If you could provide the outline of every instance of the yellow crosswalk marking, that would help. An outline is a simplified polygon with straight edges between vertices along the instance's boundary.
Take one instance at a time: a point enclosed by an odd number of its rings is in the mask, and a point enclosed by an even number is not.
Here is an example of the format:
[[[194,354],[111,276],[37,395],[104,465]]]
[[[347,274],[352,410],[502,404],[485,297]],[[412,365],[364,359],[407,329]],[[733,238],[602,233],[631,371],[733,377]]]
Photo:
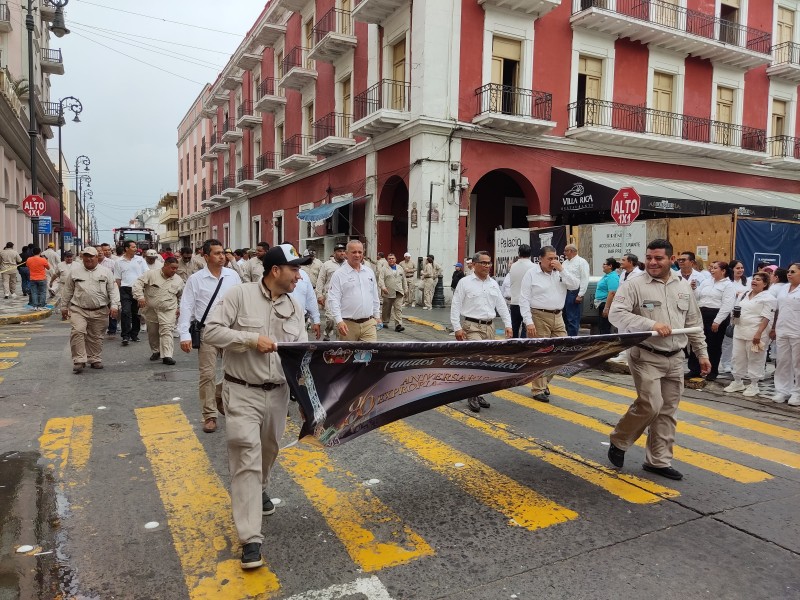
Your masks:
[[[20,353],[15,351],[11,351],[9,352],[0,352],[0,358],[5,359],[7,359],[18,358],[19,354]]]
[[[701,452],[675,445],[673,449],[674,457],[685,463],[701,469],[706,470],[741,483],[755,483],[773,478],[771,474]],[[517,393],[505,390],[493,393],[498,397],[551,416],[606,435],[610,433],[613,428],[596,419],[571,411],[548,404],[542,403]],[[645,440],[640,438],[635,444],[641,447],[645,447]]]
[[[0,360],[0,370],[5,370],[10,368],[18,364],[18,361]]]
[[[549,450],[542,446],[540,441],[517,434],[507,425],[487,418],[482,415],[480,419],[467,416],[463,413],[446,406],[438,409],[442,413],[466,425],[539,459],[589,482],[629,502],[637,504],[647,504],[659,502],[663,498],[673,498],[681,495],[678,491],[657,484],[649,480],[625,473],[621,473],[575,454],[570,453],[563,448],[547,443]]]
[[[4,335],[0,334],[0,341],[6,342],[7,341],[29,341],[32,339],[29,337]]]
[[[17,348],[24,347],[26,344],[23,342],[7,342],[3,341],[5,342],[0,342],[0,347],[11,348],[15,347]]]
[[[692,437],[758,458],[794,468],[800,468],[800,455],[795,453],[722,433],[680,420],[677,424],[677,433]],[[578,403],[621,415],[627,411],[628,406],[615,402],[556,386],[550,386],[553,393]]]
[[[50,462],[50,468],[54,469],[59,479],[64,479],[67,469],[78,471],[84,469],[90,456],[92,440],[93,419],[91,415],[62,418],[54,418],[47,421],[45,428],[39,439],[42,456]]]
[[[535,530],[576,519],[578,513],[555,503],[472,457],[449,446],[427,434],[408,425],[400,420],[381,429],[383,433],[416,458],[422,459],[424,463],[480,502],[504,514],[509,520],[509,524]],[[462,463],[462,467],[455,467],[456,463]]]
[[[712,419],[742,428],[788,441],[800,443],[800,432],[784,427],[737,415],[724,411],[700,405],[683,399],[680,404],[681,411]],[[596,389],[612,393],[632,399],[636,398],[636,392],[633,390],[580,377],[572,377],[571,381]]]
[[[435,553],[424,539],[403,523],[401,519],[352,473],[339,469],[324,449],[302,444],[282,450],[278,459],[280,464],[303,490],[316,509],[322,514],[353,560],[366,572],[373,572],[384,568],[407,563]],[[288,426],[287,431],[296,436],[299,430],[296,426]]]
[[[281,589],[275,574],[267,567],[246,571],[242,570],[238,558],[229,558],[239,545],[233,522],[229,495],[219,479],[185,415],[176,404],[135,409],[142,439],[167,516],[170,531],[183,571],[190,598],[194,600],[210,600],[220,598],[266,598]]]

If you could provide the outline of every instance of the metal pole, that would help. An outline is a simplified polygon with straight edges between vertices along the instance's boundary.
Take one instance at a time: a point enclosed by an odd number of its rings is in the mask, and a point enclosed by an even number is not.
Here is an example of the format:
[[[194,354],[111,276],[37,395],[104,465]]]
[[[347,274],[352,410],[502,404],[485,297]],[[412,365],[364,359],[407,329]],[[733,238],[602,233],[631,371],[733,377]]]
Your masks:
[[[31,194],[38,193],[37,176],[36,145],[38,134],[35,111],[35,97],[33,35],[35,27],[33,13],[33,0],[28,0],[27,4],[26,27],[28,34],[27,42],[28,48],[28,91],[29,129],[30,148]],[[39,246],[39,217],[31,217],[33,242],[35,246]]]
[[[430,185],[429,204],[427,218],[427,246],[426,257],[430,255],[431,235],[432,209],[433,192],[434,182],[431,180]]]
[[[64,253],[64,210],[63,187],[63,171],[62,148],[62,132],[63,110],[63,104],[59,104],[58,144],[58,157],[59,167],[58,172],[59,182],[59,245],[62,261]]]

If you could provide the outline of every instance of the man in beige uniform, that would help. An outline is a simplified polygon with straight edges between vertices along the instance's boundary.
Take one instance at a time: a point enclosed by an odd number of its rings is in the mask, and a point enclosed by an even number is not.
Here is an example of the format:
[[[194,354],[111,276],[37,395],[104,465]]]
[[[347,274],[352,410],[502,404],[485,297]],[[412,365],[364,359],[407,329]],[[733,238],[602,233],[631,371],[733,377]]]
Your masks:
[[[435,261],[433,255],[428,255],[422,272],[423,288],[423,310],[432,310],[432,300],[436,284],[441,273],[441,267]]]
[[[648,431],[644,470],[675,480],[681,480],[683,475],[671,466],[676,425],[675,417],[681,397],[684,375],[684,362],[683,349],[688,341],[699,360],[702,374],[707,374],[711,368],[702,327],[703,322],[691,285],[670,268],[675,260],[671,243],[663,239],[655,239],[646,247],[646,274],[627,281],[620,286],[609,313],[609,321],[622,332],[657,331],[660,337],[654,337],[629,350],[628,364],[637,390],[637,397],[611,433],[608,457],[612,464],[619,468],[623,466],[625,453],[647,429]],[[699,332],[672,335],[672,329],[699,327]]]
[[[329,311],[327,304],[327,296],[330,288],[330,284],[332,276],[345,262],[346,250],[345,244],[337,244],[334,248],[334,256],[323,264],[320,270],[315,288],[316,293],[319,305],[325,309],[325,323],[323,328],[324,336],[324,341],[329,341],[331,333],[335,327],[335,322]]]
[[[401,332],[405,329],[402,325],[402,310],[404,299],[408,293],[408,284],[403,269],[397,265],[395,255],[389,253],[386,265],[382,266],[378,275],[378,286],[383,297],[382,314],[382,321],[387,328],[393,319],[396,324],[394,331]]]
[[[403,259],[399,264],[405,275],[408,288],[408,293],[404,298],[404,305],[414,307],[416,302],[415,293],[416,295],[416,265],[412,260],[411,253],[405,252]]]
[[[191,248],[187,247],[180,248],[180,257],[178,260],[177,274],[185,283],[191,275],[195,272],[193,269],[193,256]]]
[[[109,311],[112,318],[117,318],[120,304],[120,294],[112,272],[106,268],[98,265],[98,251],[92,247],[86,247],[81,254],[82,264],[74,266],[67,277],[62,294],[62,318],[69,318],[71,322],[70,343],[74,373],[80,373],[87,363],[94,369],[102,369],[101,355],[103,346],[103,333],[108,323]]]
[[[195,252],[192,256],[191,261],[190,275],[202,270],[206,267],[206,259],[203,252],[203,246],[197,248]]]
[[[253,256],[242,265],[241,270],[241,277],[243,282],[257,282],[261,280],[264,271],[262,259],[271,246],[266,242],[263,241],[258,243],[255,249],[255,256]]]
[[[309,276],[310,281],[313,287],[316,288],[316,283],[319,276],[320,270],[323,264],[316,256],[316,252],[313,250],[307,250],[305,255],[312,257],[312,262],[302,268]]]
[[[62,292],[68,275],[76,264],[74,261],[74,257],[72,251],[66,251],[64,254],[64,260],[58,264],[55,270],[51,275],[50,280],[50,287],[55,294]],[[66,307],[62,303],[61,307]],[[65,320],[62,316],[62,320]]]
[[[16,297],[16,285],[18,272],[17,268],[18,264],[22,262],[22,258],[14,248],[13,242],[7,242],[5,248],[0,251],[0,271],[2,271],[2,277],[5,300],[11,296]]]
[[[232,249],[226,247],[225,252],[226,262],[224,266],[236,272],[241,278],[243,274],[242,269],[235,254]]]
[[[159,270],[150,270],[138,278],[132,289],[133,297],[138,303],[139,308],[143,310],[147,328],[148,339],[151,351],[150,361],[161,359],[163,364],[172,365],[177,364],[173,358],[174,348],[174,334],[179,303],[184,286],[183,280],[177,276],[178,259],[169,256]]]
[[[371,268],[363,264],[363,244],[357,240],[351,240],[346,247],[346,262],[333,274],[327,299],[329,311],[336,325],[339,341],[377,341],[377,325],[381,323],[380,298],[378,294],[377,279]]]
[[[52,241],[47,245],[47,249],[42,252],[41,256],[47,259],[50,266],[51,271],[55,270],[58,265],[60,259],[58,253],[55,249],[55,245]]]
[[[262,515],[273,513],[275,509],[268,493],[270,473],[279,449],[279,441],[285,428],[289,391],[279,357],[275,352],[280,342],[308,341],[301,307],[289,297],[300,277],[300,266],[310,262],[310,257],[301,258],[290,244],[281,244],[265,253],[263,263],[265,271],[262,280],[237,286],[231,289],[212,313],[204,331],[204,341],[223,350],[224,381],[222,395],[226,418],[226,434],[231,485],[231,501],[234,520],[242,547],[242,569],[258,568],[264,564],[261,553],[262,535]]]

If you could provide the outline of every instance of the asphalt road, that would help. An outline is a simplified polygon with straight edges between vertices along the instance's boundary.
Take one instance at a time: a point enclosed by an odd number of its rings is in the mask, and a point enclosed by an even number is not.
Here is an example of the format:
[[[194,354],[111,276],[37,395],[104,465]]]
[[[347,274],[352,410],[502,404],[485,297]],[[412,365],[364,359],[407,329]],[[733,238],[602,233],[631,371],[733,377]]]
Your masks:
[[[555,379],[551,405],[531,401],[529,388],[515,388],[488,397],[493,406],[476,416],[461,402],[411,418],[328,451],[302,444],[281,452],[270,495],[280,500],[275,514],[264,518],[266,568],[243,574],[230,511],[224,429],[210,435],[201,431],[196,381],[196,357],[180,353],[176,367],[149,362],[147,342],[121,347],[118,338],[106,341],[105,370],[71,374],[67,325],[55,317],[39,323],[0,327],[0,555],[0,598],[181,599],[253,598],[340,599],[680,598],[769,599],[800,597],[800,412],[692,390],[681,406],[675,465],[686,477],[677,483],[642,472],[643,448],[632,448],[621,474],[607,467],[607,433],[631,400],[630,377],[593,371],[572,379]],[[404,334],[382,331],[381,338],[445,339],[446,333],[410,324]],[[300,420],[293,407],[284,445],[290,442]],[[34,547],[24,554],[16,551],[24,544]]]

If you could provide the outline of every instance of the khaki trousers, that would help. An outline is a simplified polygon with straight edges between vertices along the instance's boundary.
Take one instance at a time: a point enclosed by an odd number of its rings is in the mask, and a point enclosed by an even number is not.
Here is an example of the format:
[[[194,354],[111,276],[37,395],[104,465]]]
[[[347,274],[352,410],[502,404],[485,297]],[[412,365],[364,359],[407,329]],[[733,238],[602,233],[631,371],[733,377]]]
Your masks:
[[[216,397],[220,390],[220,385],[216,383],[217,358],[220,354],[219,349],[206,343],[202,340],[198,353],[199,385],[199,395],[203,421],[209,418],[217,418]]]
[[[69,307],[71,327],[70,336],[70,346],[73,364],[89,363],[87,364],[101,363],[101,356],[103,345],[103,338],[108,320],[109,309],[105,307],[88,310],[72,305]]]
[[[16,267],[3,267],[6,268],[11,268],[12,270],[2,273],[2,278],[4,295],[8,296],[16,292],[16,287],[18,272]]]
[[[396,325],[402,325],[402,319],[404,295],[398,292],[395,298],[383,297],[382,314],[382,320],[385,327],[389,327],[391,320],[395,321]]]
[[[332,334],[336,329],[335,321],[328,309],[326,302],[326,306],[324,310],[324,317],[322,317],[322,325],[323,335],[326,337],[331,337]]]
[[[222,397],[226,416],[226,434],[229,468],[231,480],[231,501],[234,520],[241,543],[263,543],[262,524],[262,490],[268,490],[270,474],[279,449],[279,443],[285,428],[289,396],[288,386],[284,384],[273,390],[268,391],[223,381]]]
[[[485,325],[468,321],[464,321],[462,324],[462,328],[465,333],[467,341],[491,340],[495,340],[495,332],[493,324]]]
[[[151,352],[155,353],[159,352],[162,358],[168,357],[172,359],[174,352],[174,332],[176,324],[176,315],[175,311],[160,311],[148,310],[146,314],[146,329]]]
[[[548,312],[542,310],[532,309],[532,316],[537,338],[552,338],[567,337],[567,333],[563,317],[563,312],[556,314]],[[544,392],[550,380],[552,379],[552,375],[545,377],[538,377],[532,381],[532,395]]]
[[[637,391],[637,397],[610,435],[611,444],[626,452],[643,433],[648,428],[646,451],[646,463],[655,467],[671,467],[676,426],[675,416],[681,397],[683,386],[683,362],[684,357],[682,353],[669,357],[658,355],[637,347],[629,349],[628,363]]]
[[[341,341],[377,341],[377,332],[376,321],[372,318],[363,323],[357,323],[351,320],[343,319],[347,326],[348,330],[347,336],[343,337],[337,332],[338,339]]]
[[[423,303],[424,307],[428,308],[432,308],[432,300],[436,283],[436,280],[431,278],[432,279],[425,279],[423,286]]]

